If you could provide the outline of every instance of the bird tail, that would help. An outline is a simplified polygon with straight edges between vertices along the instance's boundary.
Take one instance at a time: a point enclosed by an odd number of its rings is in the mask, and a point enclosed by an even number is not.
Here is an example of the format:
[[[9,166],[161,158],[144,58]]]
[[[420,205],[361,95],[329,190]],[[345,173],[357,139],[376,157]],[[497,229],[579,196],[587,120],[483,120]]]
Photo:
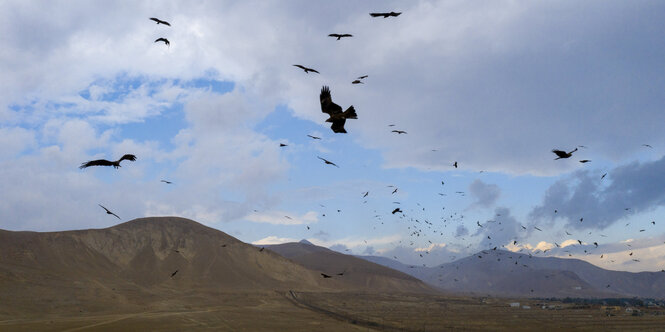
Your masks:
[[[352,106],[350,106],[343,114],[346,119],[357,119],[357,114],[354,107]]]

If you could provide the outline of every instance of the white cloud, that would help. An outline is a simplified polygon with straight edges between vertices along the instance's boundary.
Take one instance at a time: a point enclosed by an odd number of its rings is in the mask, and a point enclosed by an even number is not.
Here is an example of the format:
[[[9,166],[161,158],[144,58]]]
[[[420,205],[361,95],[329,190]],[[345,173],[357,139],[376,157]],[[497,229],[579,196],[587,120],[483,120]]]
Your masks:
[[[273,224],[280,225],[293,225],[310,224],[318,222],[318,213],[314,211],[309,211],[301,216],[291,214],[287,212],[283,211],[271,211],[267,212],[253,212],[243,218],[252,222]]]

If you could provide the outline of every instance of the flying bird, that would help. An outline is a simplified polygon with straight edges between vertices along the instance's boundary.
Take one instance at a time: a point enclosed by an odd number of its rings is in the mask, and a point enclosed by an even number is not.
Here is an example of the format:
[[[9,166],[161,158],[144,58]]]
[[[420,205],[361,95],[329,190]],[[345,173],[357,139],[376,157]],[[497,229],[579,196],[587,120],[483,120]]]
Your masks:
[[[363,197],[367,197],[369,193],[369,191],[368,191],[364,193]]]
[[[458,163],[456,160],[453,164],[454,167],[457,168],[458,168]]]
[[[112,215],[119,219],[120,220],[121,218],[117,215],[109,210],[105,207],[100,204],[97,204],[101,207],[106,211],[106,214]]]
[[[392,132],[394,132],[398,134],[407,134],[407,132],[402,130],[392,130]]]
[[[325,162],[325,164],[333,165],[334,166],[339,168],[339,166],[332,162],[320,157],[321,156],[317,156],[317,157]]]
[[[157,18],[152,17],[154,18],[149,18],[150,20],[155,21],[157,25],[162,24],[169,26],[172,26],[166,21],[161,20]]]
[[[167,184],[172,184],[172,182],[171,181],[163,180],[159,181],[162,182],[163,182]]]
[[[302,69],[307,73],[311,72],[320,73],[317,70],[303,66],[298,64],[296,64],[292,65]]]
[[[539,228],[534,226],[535,229],[542,232],[543,231]]]
[[[393,16],[391,17],[396,17],[400,15],[402,13],[400,12],[397,13],[392,11],[388,13],[371,13],[369,14],[373,17],[380,17],[387,18]]]
[[[281,143],[278,145],[281,147],[285,147],[289,145],[282,143]]]
[[[353,106],[350,106],[346,111],[342,112],[342,108],[338,105],[332,102],[330,91],[327,86],[323,86],[320,95],[320,100],[321,108],[323,113],[327,113],[329,117],[326,122],[332,122],[331,129],[336,133],[344,133],[348,132],[344,129],[344,125],[347,119],[357,119],[357,115],[355,110]]]
[[[399,208],[395,208],[392,212],[392,214],[399,213],[397,212],[403,213],[401,209]]]
[[[324,278],[332,278],[332,276],[322,273],[321,272],[321,276]]]
[[[578,162],[582,163],[586,163],[591,162],[591,160],[583,159],[585,160],[581,160]]]
[[[359,77],[356,79],[361,79],[361,80],[368,77],[368,75],[364,75]]]
[[[161,37],[157,39],[156,38],[155,43],[156,43],[161,41],[165,43],[165,45],[170,46],[170,43],[168,39]]]
[[[172,278],[177,274],[178,270],[174,270],[176,271],[171,274],[171,278]]]
[[[604,179],[604,178],[607,174],[608,173],[604,173],[601,177],[601,180]]]
[[[392,192],[392,194],[396,193],[398,190],[398,188],[395,188]]]
[[[316,139],[320,140],[321,138],[316,136],[308,135],[307,136],[309,137],[316,140]]]
[[[336,37],[338,41],[339,40],[342,38],[347,37],[353,37],[353,35],[349,34],[338,34],[335,33],[327,35],[330,37]]]
[[[115,161],[110,161],[102,159],[98,160],[89,161],[81,164],[80,169],[83,169],[92,166],[112,166],[115,168],[121,167],[120,164],[121,161],[126,160],[134,161],[136,160],[136,156],[132,154],[124,154],[119,160]]]
[[[575,148],[575,149],[569,152],[566,152],[561,150],[553,149],[552,152],[556,154],[559,157],[554,159],[555,160],[561,159],[563,158],[567,158],[571,157],[574,152],[578,150],[578,148]]]
[[[353,84],[365,84],[360,80],[357,79],[351,82]]]
[[[642,144],[642,146],[650,148],[652,148],[652,146],[648,144]]]

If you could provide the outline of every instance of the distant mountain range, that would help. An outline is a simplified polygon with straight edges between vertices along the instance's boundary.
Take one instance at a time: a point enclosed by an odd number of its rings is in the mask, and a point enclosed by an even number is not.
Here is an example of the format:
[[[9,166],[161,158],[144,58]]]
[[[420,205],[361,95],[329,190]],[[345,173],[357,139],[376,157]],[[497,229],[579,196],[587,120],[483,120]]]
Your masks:
[[[665,272],[641,272],[637,273],[606,270],[579,259],[567,259],[552,257],[538,257],[501,250],[485,250],[471,256],[433,267],[406,265],[392,259],[376,256],[356,256],[411,275],[429,284],[446,291],[482,295],[525,297],[641,297],[665,299]]]

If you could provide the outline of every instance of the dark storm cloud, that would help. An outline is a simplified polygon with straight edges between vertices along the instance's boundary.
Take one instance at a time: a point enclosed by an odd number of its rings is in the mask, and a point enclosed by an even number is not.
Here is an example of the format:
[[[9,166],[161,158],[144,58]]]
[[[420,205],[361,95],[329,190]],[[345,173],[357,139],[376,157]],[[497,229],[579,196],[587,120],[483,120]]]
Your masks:
[[[554,183],[547,191],[541,205],[534,208],[530,213],[530,219],[534,221],[543,220],[552,222],[556,218],[562,218],[566,220],[567,226],[580,229],[585,228],[603,229],[630,215],[650,211],[665,204],[665,156],[658,160],[643,163],[635,162],[621,166],[607,172],[608,176],[601,180],[601,171],[579,171]],[[580,223],[580,217],[585,219]]]

